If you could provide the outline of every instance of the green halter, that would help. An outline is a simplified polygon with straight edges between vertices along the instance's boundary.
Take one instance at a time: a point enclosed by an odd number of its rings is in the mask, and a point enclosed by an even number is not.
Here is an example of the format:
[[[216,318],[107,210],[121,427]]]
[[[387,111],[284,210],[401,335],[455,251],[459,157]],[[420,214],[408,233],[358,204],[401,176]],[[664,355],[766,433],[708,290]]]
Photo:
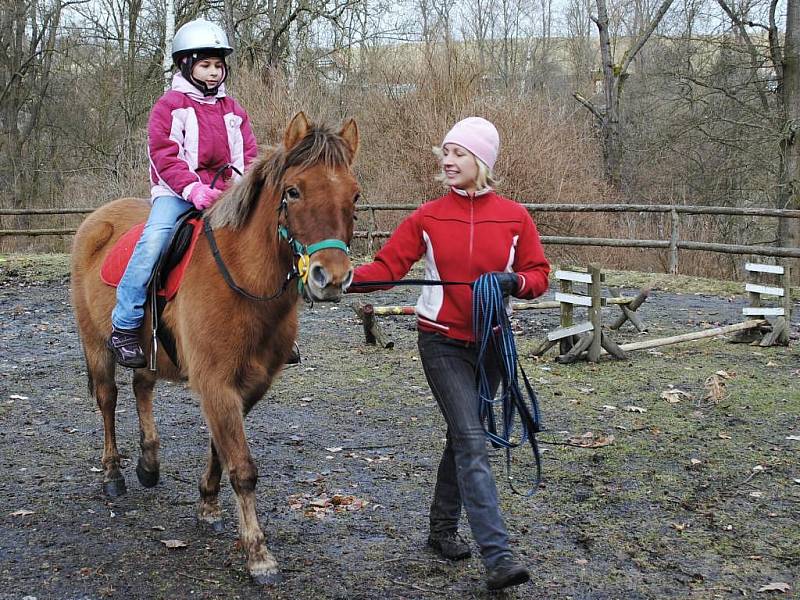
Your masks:
[[[323,249],[337,249],[342,251],[349,255],[350,248],[343,241],[336,239],[326,239],[306,246],[291,236],[287,228],[279,224],[278,229],[279,236],[288,242],[294,254],[297,258],[297,263],[295,267],[295,273],[298,278],[298,292],[302,294],[303,286],[307,284],[308,279],[311,255]]]

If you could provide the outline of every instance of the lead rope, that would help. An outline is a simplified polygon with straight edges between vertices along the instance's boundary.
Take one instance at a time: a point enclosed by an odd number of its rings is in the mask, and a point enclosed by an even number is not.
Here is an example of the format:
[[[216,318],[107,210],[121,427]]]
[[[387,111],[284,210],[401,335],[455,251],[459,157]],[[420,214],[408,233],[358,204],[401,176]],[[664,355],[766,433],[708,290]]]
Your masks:
[[[537,396],[518,360],[512,328],[497,278],[488,272],[477,279],[473,287],[473,328],[478,348],[477,370],[476,375],[479,399],[479,414],[485,433],[495,448],[504,448],[506,453],[506,474],[511,489],[519,495],[532,496],[541,483],[541,457],[535,434],[541,431],[540,413]],[[535,459],[536,473],[532,487],[524,494],[515,489],[511,466],[511,449],[524,444],[528,441]],[[486,367],[488,360],[500,360],[502,381],[500,398],[495,400]],[[498,433],[494,409],[496,403],[502,407],[502,433]],[[518,441],[512,441],[516,413],[518,413],[521,427]],[[525,392],[518,382],[521,374]]]

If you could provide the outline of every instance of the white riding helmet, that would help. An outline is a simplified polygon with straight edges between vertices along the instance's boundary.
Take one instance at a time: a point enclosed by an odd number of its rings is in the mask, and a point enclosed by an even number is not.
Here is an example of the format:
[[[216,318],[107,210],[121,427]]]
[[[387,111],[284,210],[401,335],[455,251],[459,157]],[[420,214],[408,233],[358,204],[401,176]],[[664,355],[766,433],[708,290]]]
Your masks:
[[[172,47],[172,57],[177,65],[181,56],[196,52],[218,55],[224,58],[233,52],[225,32],[220,26],[204,19],[197,19],[187,23],[180,27],[173,38]]]

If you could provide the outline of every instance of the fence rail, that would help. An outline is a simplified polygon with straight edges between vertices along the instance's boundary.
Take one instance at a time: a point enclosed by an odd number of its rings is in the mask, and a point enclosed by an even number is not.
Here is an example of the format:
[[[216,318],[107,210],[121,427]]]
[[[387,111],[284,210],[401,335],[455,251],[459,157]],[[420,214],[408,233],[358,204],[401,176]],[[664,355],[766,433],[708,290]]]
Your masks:
[[[719,206],[606,204],[522,204],[531,212],[598,213],[654,213],[669,214],[671,218],[670,240],[627,239],[555,236],[541,235],[543,244],[562,245],[637,248],[664,249],[670,250],[670,271],[677,272],[678,250],[708,251],[726,254],[755,255],[788,258],[800,258],[800,248],[759,245],[728,244],[680,240],[681,215],[705,215],[756,216],[793,219],[800,218],[800,210],[768,208],[740,208]],[[417,206],[402,204],[359,205],[356,210],[370,214],[366,230],[354,231],[354,238],[367,240],[368,252],[372,252],[375,240],[389,237],[392,232],[377,230],[377,213],[381,211],[413,211]],[[0,209],[0,216],[32,216],[86,214],[92,212],[94,208],[49,208],[45,209]],[[73,235],[77,228],[1,229],[0,238],[12,236],[36,236]]]

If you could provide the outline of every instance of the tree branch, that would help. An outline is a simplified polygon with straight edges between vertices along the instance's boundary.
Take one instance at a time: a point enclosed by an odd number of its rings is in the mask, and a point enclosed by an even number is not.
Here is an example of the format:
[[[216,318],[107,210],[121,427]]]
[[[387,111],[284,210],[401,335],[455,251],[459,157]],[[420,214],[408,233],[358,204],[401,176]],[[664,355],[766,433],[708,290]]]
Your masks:
[[[664,0],[653,19],[632,48],[626,55],[621,67],[620,73],[626,73],[632,61],[641,49],[658,26],[673,2],[675,0]]]

